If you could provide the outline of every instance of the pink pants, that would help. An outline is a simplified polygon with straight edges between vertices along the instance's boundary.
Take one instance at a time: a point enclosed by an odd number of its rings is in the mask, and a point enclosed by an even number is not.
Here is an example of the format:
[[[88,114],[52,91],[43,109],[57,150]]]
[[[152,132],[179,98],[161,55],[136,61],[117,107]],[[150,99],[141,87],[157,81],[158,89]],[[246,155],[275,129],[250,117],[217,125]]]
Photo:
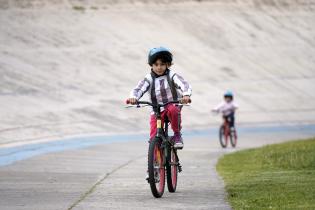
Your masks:
[[[181,109],[173,104],[169,104],[171,105],[166,106],[164,111],[161,114],[162,122],[162,126],[164,126],[164,123],[165,115],[167,115],[169,122],[170,120],[172,130],[175,132],[173,133],[180,132],[181,128]],[[153,114],[151,115],[150,124],[150,139],[152,139],[155,137],[157,130],[156,116]]]

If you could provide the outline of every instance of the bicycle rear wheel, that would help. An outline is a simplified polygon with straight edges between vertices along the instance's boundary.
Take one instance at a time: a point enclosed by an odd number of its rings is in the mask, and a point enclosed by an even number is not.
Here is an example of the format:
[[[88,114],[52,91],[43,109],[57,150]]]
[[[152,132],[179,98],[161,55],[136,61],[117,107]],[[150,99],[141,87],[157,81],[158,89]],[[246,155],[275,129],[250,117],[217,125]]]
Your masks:
[[[226,148],[227,146],[228,139],[228,135],[225,135],[225,129],[223,125],[222,125],[219,130],[219,134],[220,146],[221,144],[222,148]]]
[[[230,140],[232,147],[236,147],[237,141],[237,137],[236,130],[234,130],[230,132]]]
[[[169,192],[174,192],[176,191],[178,174],[178,160],[176,156],[175,149],[172,148],[168,150],[167,161],[166,170],[167,168],[167,184]]]
[[[163,195],[165,186],[165,176],[164,157],[163,150],[161,147],[161,140],[157,138],[156,138],[150,142],[148,154],[148,164],[149,182],[151,190],[152,193],[154,197],[159,198]]]

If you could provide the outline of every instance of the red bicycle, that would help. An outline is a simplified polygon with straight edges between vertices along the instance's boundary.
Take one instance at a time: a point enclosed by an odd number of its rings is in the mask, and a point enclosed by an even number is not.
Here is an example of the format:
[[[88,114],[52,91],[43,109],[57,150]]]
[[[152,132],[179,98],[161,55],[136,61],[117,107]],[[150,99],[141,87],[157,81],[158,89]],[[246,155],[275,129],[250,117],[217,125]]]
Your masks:
[[[171,136],[168,136],[168,126],[169,122],[167,118],[165,121],[164,126],[162,126],[161,113],[161,107],[165,107],[169,104],[179,104],[179,101],[171,101],[163,104],[159,104],[155,105],[150,102],[142,101],[138,101],[135,107],[139,108],[145,106],[152,106],[156,116],[157,122],[157,133],[154,139],[153,138],[150,142],[148,153],[148,171],[149,177],[148,181],[150,185],[151,191],[154,197],[159,198],[163,196],[165,185],[165,173],[167,178],[167,183],[168,189],[171,193],[176,191],[178,177],[178,173],[182,171],[182,167],[180,165],[176,147],[174,149],[174,143]],[[127,100],[127,105],[130,102]]]
[[[233,147],[235,147],[237,143],[237,133],[235,128],[231,129],[230,124],[228,118],[223,118],[224,120],[223,124],[220,126],[219,133],[219,137],[220,143],[222,147],[222,148],[226,148],[228,144],[229,139],[232,146]]]

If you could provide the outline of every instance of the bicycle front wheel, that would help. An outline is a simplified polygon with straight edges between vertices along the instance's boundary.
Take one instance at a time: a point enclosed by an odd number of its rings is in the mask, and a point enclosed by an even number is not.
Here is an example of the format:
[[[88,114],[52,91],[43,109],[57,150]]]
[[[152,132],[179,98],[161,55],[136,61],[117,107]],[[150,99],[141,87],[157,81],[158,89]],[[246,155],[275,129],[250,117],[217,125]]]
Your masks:
[[[149,182],[151,190],[152,193],[154,197],[159,198],[163,195],[165,186],[165,176],[164,157],[163,150],[161,147],[161,141],[159,138],[155,138],[150,142],[148,154],[148,164]]]
[[[225,133],[225,129],[223,125],[222,125],[219,130],[219,136],[220,146],[221,144],[222,148],[226,148],[227,146],[228,137]]]
[[[175,149],[172,148],[168,150],[167,159],[167,163],[166,167],[167,171],[167,183],[169,192],[174,192],[176,191],[178,174],[178,161],[176,156]]]

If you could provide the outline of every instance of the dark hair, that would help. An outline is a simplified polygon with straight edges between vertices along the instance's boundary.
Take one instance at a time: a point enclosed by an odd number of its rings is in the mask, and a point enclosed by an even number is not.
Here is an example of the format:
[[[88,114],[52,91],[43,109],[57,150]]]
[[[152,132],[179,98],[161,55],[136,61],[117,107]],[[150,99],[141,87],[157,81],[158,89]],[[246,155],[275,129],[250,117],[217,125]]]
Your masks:
[[[229,95],[224,95],[224,98],[229,98],[233,100],[233,96]]]
[[[166,53],[159,53],[151,60],[150,64],[151,63],[152,66],[156,61],[160,59],[163,63],[167,63],[170,64],[172,63],[172,59],[170,55]]]
[[[148,58],[148,63],[151,67],[158,59],[161,59],[162,62],[165,63],[171,64],[173,59],[173,55],[172,54],[168,49],[161,47],[159,48],[154,48],[150,50]]]

